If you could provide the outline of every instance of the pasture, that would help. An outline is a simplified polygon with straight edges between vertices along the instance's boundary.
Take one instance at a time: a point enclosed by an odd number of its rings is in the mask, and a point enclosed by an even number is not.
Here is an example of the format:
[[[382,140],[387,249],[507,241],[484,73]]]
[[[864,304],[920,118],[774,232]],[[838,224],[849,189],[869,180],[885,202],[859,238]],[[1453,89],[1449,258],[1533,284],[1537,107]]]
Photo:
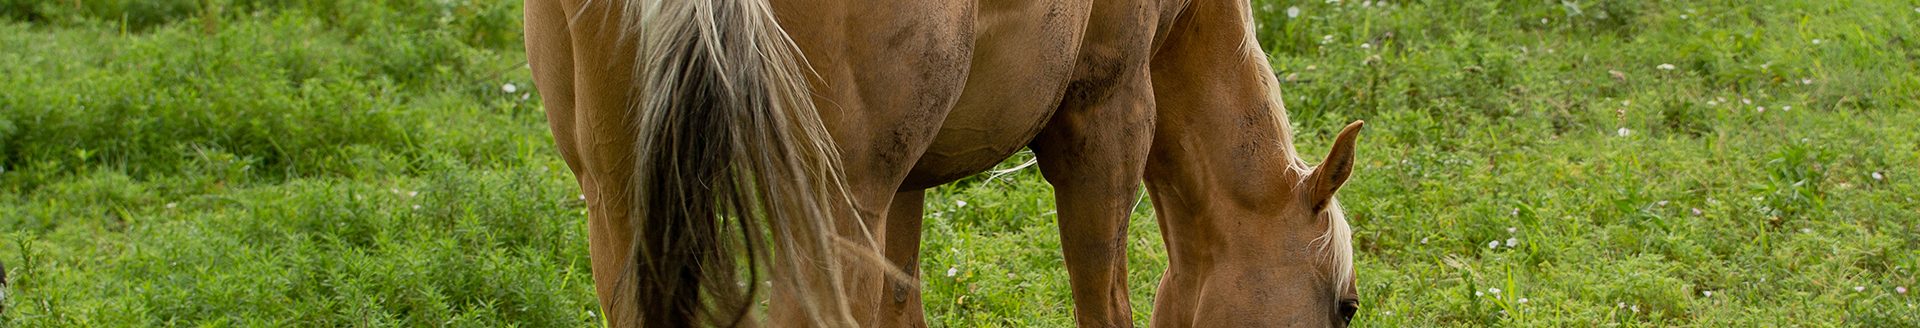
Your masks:
[[[1315,1],[1255,1],[1262,43],[1280,77],[1300,151],[1316,161],[1341,125],[1364,118],[1355,175],[1340,195],[1353,225],[1362,308],[1356,326],[1708,326],[1920,326],[1920,160],[1920,3],[1908,1]],[[552,142],[520,49],[520,1],[0,0],[0,256],[8,281],[0,327],[216,326],[597,326],[600,322],[588,272],[584,205]],[[1072,304],[1055,231],[1051,189],[1032,168],[975,176],[929,192],[922,268],[930,324],[945,327],[1070,327]],[[1136,323],[1144,326],[1165,256],[1149,202],[1132,216],[1129,257]],[[1022,153],[1000,166],[1010,170],[1032,157]]]

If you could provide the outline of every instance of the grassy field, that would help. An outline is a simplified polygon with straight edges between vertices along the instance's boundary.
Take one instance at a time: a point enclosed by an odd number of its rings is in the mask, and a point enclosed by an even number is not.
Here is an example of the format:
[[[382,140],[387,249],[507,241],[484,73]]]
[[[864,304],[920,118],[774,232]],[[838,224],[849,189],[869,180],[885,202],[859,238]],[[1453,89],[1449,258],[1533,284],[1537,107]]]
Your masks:
[[[1368,120],[1355,176],[1342,195],[1354,226],[1364,326],[1920,326],[1920,233],[1920,26],[1920,4],[1909,1],[1533,1],[1417,3],[1256,1],[1262,38],[1282,79],[1303,154],[1322,154],[1335,129],[1353,119]],[[588,273],[583,205],[551,142],[519,48],[519,1],[0,0],[0,257],[11,280],[0,326],[593,326],[599,323]],[[977,176],[930,193],[925,251],[927,307],[935,326],[1068,327],[1071,309],[1047,184],[1029,170],[998,177]],[[1136,318],[1144,326],[1164,256],[1149,207],[1133,216],[1131,263]]]

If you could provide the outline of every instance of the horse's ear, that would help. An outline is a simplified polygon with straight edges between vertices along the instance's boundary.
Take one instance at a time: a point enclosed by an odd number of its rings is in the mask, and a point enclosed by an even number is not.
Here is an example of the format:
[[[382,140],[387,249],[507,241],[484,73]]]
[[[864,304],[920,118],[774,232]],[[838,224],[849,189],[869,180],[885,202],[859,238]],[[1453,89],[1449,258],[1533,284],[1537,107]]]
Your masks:
[[[1338,190],[1350,177],[1354,160],[1354,150],[1358,134],[1365,121],[1355,121],[1346,126],[1339,134],[1325,160],[1312,170],[1307,176],[1304,184],[1307,188],[1305,195],[1311,203],[1315,212],[1322,210]]]

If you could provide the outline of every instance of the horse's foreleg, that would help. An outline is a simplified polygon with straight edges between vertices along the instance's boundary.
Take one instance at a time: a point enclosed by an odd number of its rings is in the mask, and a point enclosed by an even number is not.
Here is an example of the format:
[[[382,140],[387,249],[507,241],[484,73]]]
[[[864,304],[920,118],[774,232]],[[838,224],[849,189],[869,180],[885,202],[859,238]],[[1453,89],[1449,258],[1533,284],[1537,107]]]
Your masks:
[[[1153,101],[1145,71],[1117,75],[1113,84],[1100,90],[1070,90],[1068,94],[1085,97],[1076,100],[1072,95],[1033,143],[1042,173],[1056,189],[1059,226],[1066,264],[1069,272],[1078,323],[1082,327],[1131,327],[1132,316],[1126,279],[1126,243],[1129,214],[1135,203],[1153,133]]]

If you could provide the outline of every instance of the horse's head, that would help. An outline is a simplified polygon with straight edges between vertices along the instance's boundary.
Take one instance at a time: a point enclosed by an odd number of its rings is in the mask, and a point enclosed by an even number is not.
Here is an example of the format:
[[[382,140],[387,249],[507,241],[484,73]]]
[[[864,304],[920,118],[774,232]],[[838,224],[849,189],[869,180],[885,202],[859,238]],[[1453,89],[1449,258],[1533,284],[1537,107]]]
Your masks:
[[[1352,258],[1351,232],[1340,204],[1334,196],[1350,175],[1354,160],[1354,143],[1363,122],[1353,122],[1340,133],[1325,161],[1318,166],[1291,165],[1267,184],[1272,187],[1255,200],[1244,200],[1253,211],[1225,217],[1216,217],[1214,242],[1196,245],[1207,250],[1197,252],[1202,269],[1185,270],[1188,277],[1169,277],[1190,289],[1191,314],[1195,324],[1228,327],[1344,327],[1357,311],[1358,302]]]

